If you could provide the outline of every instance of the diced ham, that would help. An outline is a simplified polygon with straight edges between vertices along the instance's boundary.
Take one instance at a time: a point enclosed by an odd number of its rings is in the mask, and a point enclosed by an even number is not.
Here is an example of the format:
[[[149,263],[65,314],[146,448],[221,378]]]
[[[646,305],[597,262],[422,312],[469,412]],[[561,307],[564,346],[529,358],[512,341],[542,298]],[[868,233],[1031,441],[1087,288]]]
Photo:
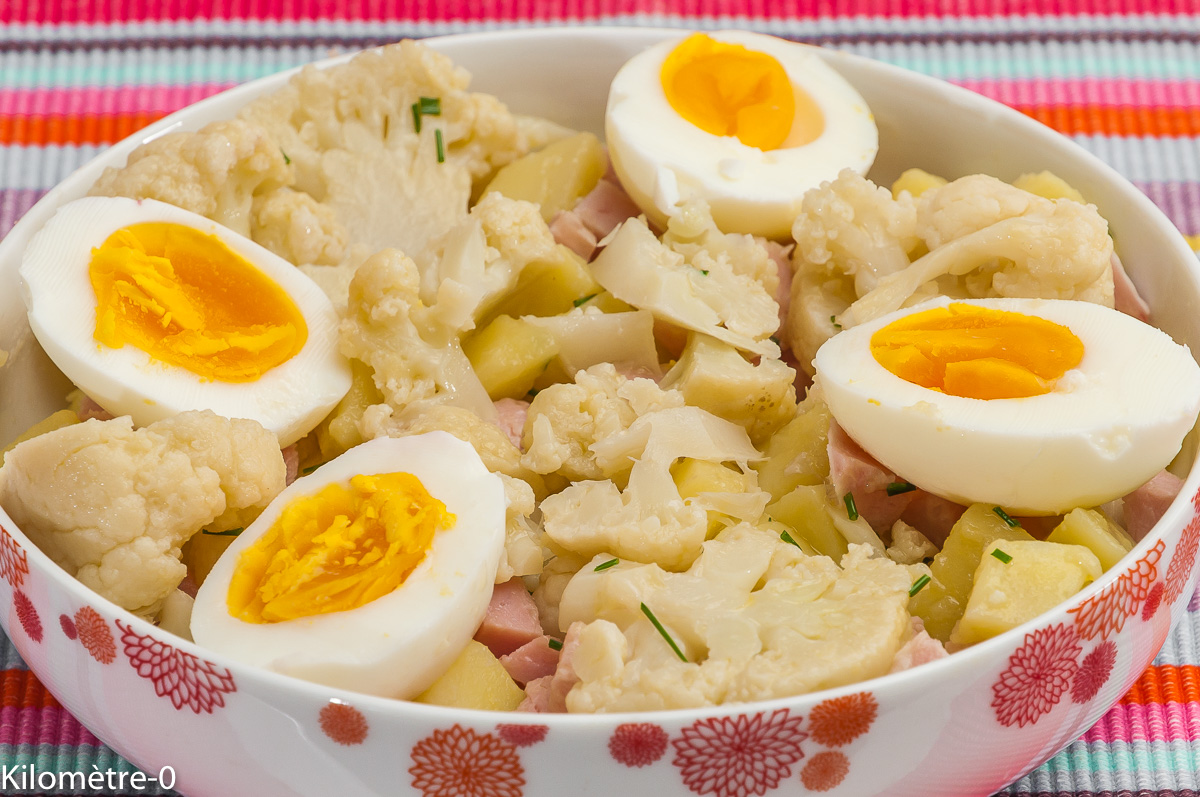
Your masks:
[[[1164,469],[1125,497],[1123,503],[1124,518],[1126,530],[1134,540],[1141,540],[1159,520],[1182,487],[1183,481]]]
[[[91,398],[85,395],[82,399],[78,413],[81,422],[91,419],[106,420],[111,420],[114,416],[102,407]]]
[[[594,188],[577,203],[573,210],[585,227],[593,233],[598,241],[606,236],[621,223],[640,214],[641,210],[618,183],[602,178]]]
[[[890,496],[885,492],[888,485],[899,480],[894,473],[886,469],[858,445],[835,421],[831,420],[829,430],[827,447],[830,465],[830,476],[833,487],[840,501],[848,493],[853,494],[854,502],[858,512],[877,533],[883,534],[888,532],[914,499],[913,491]]]
[[[194,598],[198,590],[198,586],[190,574],[187,574],[178,586],[178,589],[193,598]]]
[[[549,229],[556,242],[565,246],[587,261],[591,260],[595,252],[598,240],[595,234],[585,226],[579,215],[573,211],[559,211],[550,222]]]
[[[896,652],[890,671],[894,673],[944,658],[949,655],[940,641],[930,637],[924,628],[923,621],[916,616],[911,619],[914,635]]]
[[[1125,270],[1119,257],[1114,253],[1111,258],[1114,284],[1114,303],[1115,309],[1139,319],[1144,322],[1149,322],[1150,316],[1149,307],[1142,298]]]
[[[529,407],[529,403],[520,399],[504,398],[493,402],[497,412],[497,423],[517,448],[522,450],[522,438]]]
[[[568,628],[554,675],[542,677],[529,682],[526,687],[526,699],[518,706],[518,710],[542,713],[566,713],[566,697],[575,684],[580,680],[573,667],[573,658],[578,647],[578,635],[584,626],[583,622],[575,622]]]
[[[288,446],[281,450],[285,465],[286,470],[285,477],[285,485],[289,485],[294,482],[298,475],[299,469],[299,454],[296,445],[294,444]]]
[[[542,636],[542,630],[536,606],[523,581],[517,576],[507,582],[495,586],[483,621],[473,639],[483,644],[498,658],[511,653],[532,640]]]
[[[901,519],[918,530],[934,544],[941,548],[954,525],[964,512],[966,507],[925,491],[918,490],[913,493],[913,498],[901,515]]]
[[[551,676],[555,673],[561,653],[550,645],[551,637],[543,635],[529,642],[507,655],[500,657],[500,661],[510,676],[521,686],[546,676]]]
[[[551,674],[528,682],[525,686],[526,697],[517,707],[516,711],[535,713],[548,713],[551,685],[553,678]]]

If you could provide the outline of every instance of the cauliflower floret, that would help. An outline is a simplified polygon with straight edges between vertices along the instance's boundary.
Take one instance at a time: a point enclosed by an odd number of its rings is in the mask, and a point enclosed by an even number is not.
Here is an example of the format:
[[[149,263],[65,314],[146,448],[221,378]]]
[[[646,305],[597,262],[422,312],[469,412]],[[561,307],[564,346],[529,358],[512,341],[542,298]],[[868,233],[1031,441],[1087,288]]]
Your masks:
[[[966,294],[973,297],[1008,297],[1070,299],[1113,305],[1112,244],[1105,221],[1092,206],[1069,199],[1047,200],[985,175],[971,175],[925,193],[920,198],[919,229],[930,250],[906,269],[891,275],[858,299],[840,319],[844,325],[866,322],[902,306],[925,285],[946,276],[961,277]]]
[[[713,220],[709,205],[701,200],[689,200],[677,208],[677,212],[668,218],[666,231],[661,240],[673,250],[683,255],[689,262],[702,250],[713,258],[725,257],[736,274],[748,276],[759,282],[770,296],[776,296],[780,278],[778,266],[769,253],[765,239],[758,239],[750,235],[721,232]]]
[[[291,182],[291,172],[277,143],[262,126],[241,120],[213,122],[199,131],[171,133],[144,144],[132,151],[124,168],[108,167],[88,193],[103,196],[122,196],[137,199],[156,199],[208,217],[244,235],[250,236],[252,224],[252,206],[254,195]]]
[[[591,451],[592,444],[625,430],[640,416],[661,409],[684,406],[684,397],[676,390],[661,390],[653,380],[645,378],[626,379],[612,364],[602,363],[576,373],[574,383],[555,384],[539,392],[529,406],[523,437],[525,453],[523,463],[532,471],[543,474],[558,473],[570,480],[610,478],[618,474],[606,472],[596,461]]]
[[[319,203],[310,195],[287,188],[280,188],[254,198],[250,237],[284,259],[298,265],[334,266],[342,262],[347,253],[347,232],[330,208]]]
[[[604,552],[635,561],[654,562],[669,570],[685,570],[699,554],[709,528],[705,504],[683,500],[670,472],[670,465],[681,457],[714,462],[736,462],[742,464],[761,458],[741,427],[694,407],[680,407],[644,414],[625,431],[603,439],[591,446],[599,466],[605,472],[616,472],[631,465],[627,487],[623,492],[610,480],[577,482],[541,502],[545,535],[557,545],[578,556],[589,557]],[[763,493],[756,505],[759,515],[770,497]]]
[[[836,318],[858,297],[875,287],[882,277],[909,267],[909,252],[920,243],[916,233],[916,206],[911,196],[904,194],[894,199],[888,189],[877,186],[848,168],[837,179],[805,194],[801,211],[792,228],[796,244],[793,254],[794,274],[784,332],[785,339],[801,367],[811,376],[811,360],[822,343],[838,331]]]
[[[0,504],[45,553],[98,594],[131,611],[152,616],[187,573],[180,559],[182,545],[196,532],[247,510],[259,509],[284,488],[285,464],[275,436],[253,420],[229,420],[207,411],[186,412],[135,431],[128,417],[104,421],[94,419],[34,438],[11,450],[0,473]]]
[[[874,557],[867,546],[852,546],[840,568],[828,557],[810,556],[779,540],[774,533],[745,523],[729,528],[704,545],[703,553],[686,573],[670,573],[655,565],[625,562],[599,573],[585,564],[571,580],[560,599],[559,625],[586,622],[572,662],[581,680],[566,697],[569,712],[670,709],[784,697],[847,684],[887,673],[910,628],[907,606],[910,577],[906,569],[886,559]],[[642,605],[649,607],[687,661],[681,659],[643,613]]]
[[[794,255],[795,272],[784,335],[801,366],[811,375],[811,360],[822,343],[842,328],[864,322],[938,294],[962,297],[1027,297],[1075,299],[1113,306],[1112,247],[1105,221],[1093,207],[1068,198],[1045,199],[986,175],[974,175],[925,190],[916,200],[905,190],[896,195],[856,174],[844,171],[837,180],[808,193],[792,231],[797,243]],[[910,263],[909,257],[929,250]]]
[[[497,573],[495,583],[504,583],[516,576],[538,575],[543,570],[543,554],[538,526],[530,519],[536,508],[534,492],[528,482],[501,473],[507,503],[506,520],[506,535],[504,551]]]
[[[489,420],[495,417],[495,408],[458,343],[456,331],[443,325],[419,299],[419,272],[411,258],[396,250],[385,250],[374,255],[359,267],[350,283],[347,313],[343,319],[339,330],[341,353],[371,366],[376,384],[390,408],[398,411],[415,402],[433,398],[467,408]]]
[[[686,255],[661,242],[640,217],[626,220],[610,236],[607,244],[591,265],[593,277],[614,296],[636,307],[650,311],[659,319],[680,327],[712,336],[740,349],[764,356],[778,358],[781,349],[770,337],[778,327],[778,306],[771,292],[754,276],[736,271],[728,253],[720,250],[715,254],[703,247],[692,244],[683,246],[691,255]]]
[[[514,116],[495,97],[467,92],[470,75],[443,55],[415,41],[406,41],[359,55],[347,63],[323,70],[307,66],[282,89],[255,101],[242,110],[239,117],[264,127],[290,159],[295,175],[294,187],[327,206],[348,232],[350,240],[375,250],[394,247],[416,257],[430,241],[448,230],[466,216],[474,181],[525,152],[529,146]],[[439,115],[423,115],[420,132],[415,131],[411,107],[423,96],[439,100]],[[443,158],[440,162],[435,136],[440,130]]]
[[[466,219],[431,244],[422,265],[421,300],[434,307],[435,314],[445,326],[462,332],[473,329],[477,319],[491,301],[505,294],[514,287],[521,272],[530,262],[553,258],[555,241],[536,204],[507,198],[493,191],[473,207]]]

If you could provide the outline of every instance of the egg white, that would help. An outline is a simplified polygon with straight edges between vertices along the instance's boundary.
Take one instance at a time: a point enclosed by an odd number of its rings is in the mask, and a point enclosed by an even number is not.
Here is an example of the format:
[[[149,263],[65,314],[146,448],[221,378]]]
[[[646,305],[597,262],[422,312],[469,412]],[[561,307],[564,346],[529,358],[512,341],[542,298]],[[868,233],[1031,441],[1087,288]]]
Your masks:
[[[388,697],[411,698],[425,689],[451,664],[476,631],[486,612],[504,543],[506,506],[501,479],[488,471],[472,447],[445,432],[434,432],[402,438],[381,438],[361,444],[287,487],[225,551],[197,592],[190,628],[197,644],[240,661],[329,686]],[[228,588],[240,555],[266,532],[291,500],[317,492],[329,483],[347,483],[353,475],[410,472],[457,518],[454,526],[437,532],[424,559],[396,590],[358,608],[273,623],[250,623],[230,615],[227,603]]]
[[[23,256],[20,272],[23,295],[33,333],[54,364],[80,389],[113,415],[130,415],[139,427],[187,410],[209,409],[222,416],[254,419],[276,434],[284,447],[310,431],[348,391],[351,379],[349,364],[337,349],[338,314],[324,292],[295,266],[252,241],[207,218],[161,202],[114,197],[89,197],[63,205],[31,240]],[[308,337],[301,351],[252,382],[231,383],[205,379],[183,368],[154,360],[147,352],[128,344],[118,349],[102,345],[95,340],[96,300],[88,275],[91,252],[118,229],[143,222],[174,222],[213,235],[276,282],[293,300],[308,325]]]
[[[680,203],[692,198],[706,199],[720,230],[779,238],[787,238],[806,191],[834,178],[846,167],[865,175],[878,151],[878,132],[866,102],[848,82],[820,59],[817,48],[743,30],[708,33],[715,40],[738,44],[778,59],[793,85],[809,94],[825,116],[824,132],[811,143],[765,151],[744,144],[734,136],[717,136],[700,129],[680,116],[671,106],[660,81],[662,64],[681,39],[665,41],[636,55],[621,68],[611,83],[606,112],[606,137],[613,166],[625,189],[652,221],[661,226]]]
[[[1078,367],[1064,375],[1049,394],[1020,398],[983,400],[946,395],[903,380],[878,363],[869,350],[872,333],[903,316],[951,303],[945,296],[840,332],[823,345],[814,359],[815,379],[837,423],[872,456],[900,477],[925,490],[962,504],[986,501],[1023,514],[1042,515],[1099,505],[1134,490],[1171,462],[1200,411],[1200,370],[1190,352],[1161,331],[1115,310],[1091,303],[1059,300],[1001,299],[967,300],[963,303],[1038,316],[1068,327],[1083,343],[1086,351]]]

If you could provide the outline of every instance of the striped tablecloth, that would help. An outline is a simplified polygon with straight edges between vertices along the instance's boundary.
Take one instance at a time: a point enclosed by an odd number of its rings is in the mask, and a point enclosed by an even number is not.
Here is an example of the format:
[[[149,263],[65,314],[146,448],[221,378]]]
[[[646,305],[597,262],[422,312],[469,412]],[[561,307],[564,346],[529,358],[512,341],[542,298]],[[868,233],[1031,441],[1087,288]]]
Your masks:
[[[0,0],[0,236],[45,192],[104,148],[160,116],[241,82],[328,55],[403,38],[527,25],[608,24],[711,28],[740,27],[852,51],[959,83],[1017,108],[1060,130],[1110,163],[1147,193],[1200,249],[1200,4],[1195,0],[877,0],[700,0],[367,0]],[[1132,692],[1096,726],[1038,770],[1007,788],[1002,795],[1195,795],[1200,788],[1200,617],[1194,597],[1188,615]],[[7,640],[0,634],[0,768],[35,764],[39,770],[133,771],[61,708],[24,666]]]

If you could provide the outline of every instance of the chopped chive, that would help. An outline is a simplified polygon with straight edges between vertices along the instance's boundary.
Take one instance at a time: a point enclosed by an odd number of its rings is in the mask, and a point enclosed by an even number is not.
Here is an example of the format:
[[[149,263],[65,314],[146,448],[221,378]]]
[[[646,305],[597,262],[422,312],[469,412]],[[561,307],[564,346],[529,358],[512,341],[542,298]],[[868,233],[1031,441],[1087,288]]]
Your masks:
[[[285,165],[290,165],[291,161],[290,157],[289,157],[285,151],[281,147],[280,151],[285,161]]]
[[[212,532],[207,530],[203,530],[203,534],[214,536],[221,536],[236,537],[245,530],[242,527],[219,532]]]
[[[302,475],[308,475],[312,473],[320,467],[320,463],[316,465],[312,465],[307,467],[302,470]]]
[[[1012,556],[997,548],[992,551],[991,555],[1005,564],[1012,562]]]
[[[889,483],[886,488],[886,492],[888,496],[894,496],[913,491],[916,489],[915,485],[904,481]]]
[[[578,298],[573,301],[573,307],[579,307],[596,297],[599,293],[593,293],[583,297]]]
[[[540,390],[532,388],[525,394],[531,398],[536,397]]]
[[[418,102],[420,115],[432,115],[436,116],[441,114],[440,98],[420,97]]]
[[[776,336],[775,335],[771,335],[770,337],[769,335],[769,340],[777,345],[780,345],[781,343],[780,339]]]
[[[386,139],[388,135],[389,131],[390,121],[390,116],[385,114],[383,121],[383,138]]]
[[[561,651],[564,644],[559,640],[553,638],[549,638],[547,644],[552,650]]]
[[[445,155],[442,131],[438,128],[435,132],[435,139],[437,151],[437,159],[439,163],[443,163],[445,160]]]
[[[703,269],[699,269],[700,273],[705,276],[709,276],[709,270]]]
[[[783,530],[780,535],[780,539],[787,543],[788,543],[798,548],[802,547],[798,543],[787,530]]]
[[[854,498],[852,493],[847,493],[844,497],[843,501],[846,507],[847,515],[849,520],[854,521],[858,519],[859,515]]]
[[[420,133],[421,129],[421,113],[418,103],[414,103],[411,107],[415,132]]]
[[[680,659],[687,664],[687,658],[646,604],[643,601],[640,606],[642,612],[650,621]]]
[[[931,577],[927,574],[923,574],[916,580],[910,588],[908,594],[911,598],[923,589],[931,580]]]
[[[1008,527],[1016,528],[1020,527],[1020,523],[1007,514],[1000,506],[993,507],[993,511]]]
[[[836,315],[830,315],[830,321],[833,326],[838,329],[842,328],[840,324],[836,320]]]
[[[613,558],[596,566],[593,572],[601,572],[617,565],[621,561],[617,558]]]

